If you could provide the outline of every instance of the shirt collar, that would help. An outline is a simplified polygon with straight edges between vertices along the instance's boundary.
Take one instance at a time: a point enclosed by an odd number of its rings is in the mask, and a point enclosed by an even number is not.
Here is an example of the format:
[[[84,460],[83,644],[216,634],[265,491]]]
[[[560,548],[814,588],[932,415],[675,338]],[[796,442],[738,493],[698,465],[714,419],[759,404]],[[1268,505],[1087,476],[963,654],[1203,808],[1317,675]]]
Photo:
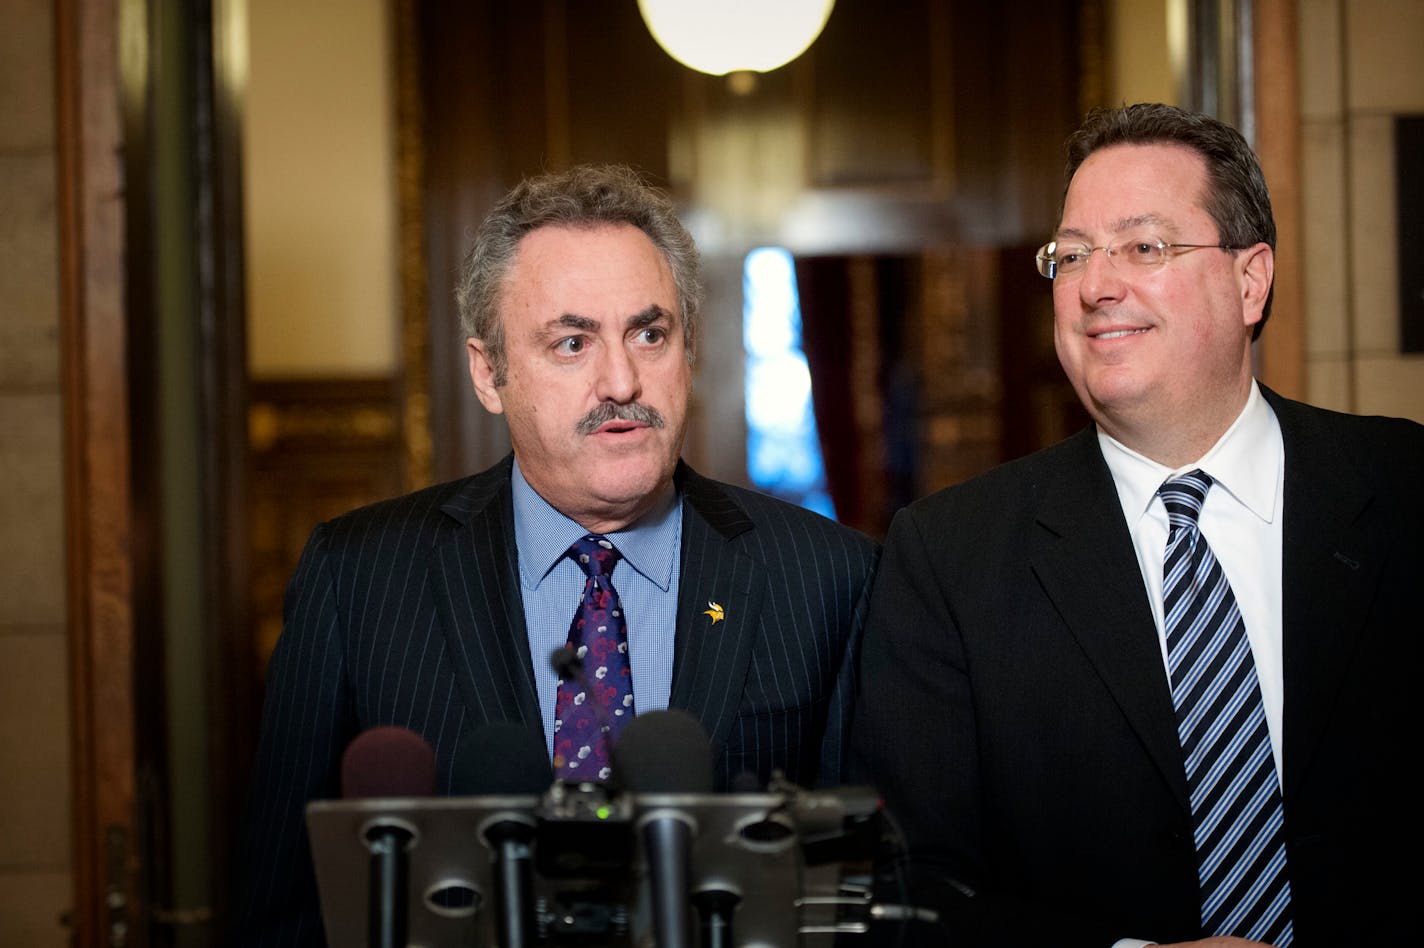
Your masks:
[[[587,530],[550,505],[526,480],[516,458],[513,465],[512,488],[516,540],[521,580],[526,588],[535,589],[566,554],[572,543],[589,534]],[[681,494],[676,489],[664,504],[645,515],[630,527],[606,535],[633,569],[664,591],[669,589],[679,552],[681,528]]]
[[[1134,523],[1146,513],[1162,483],[1169,478],[1200,468],[1210,475],[1217,484],[1264,522],[1271,522],[1277,506],[1282,438],[1274,414],[1253,381],[1244,409],[1232,425],[1201,459],[1177,469],[1170,469],[1125,446],[1099,428],[1097,432],[1102,453],[1110,469],[1129,523]]]

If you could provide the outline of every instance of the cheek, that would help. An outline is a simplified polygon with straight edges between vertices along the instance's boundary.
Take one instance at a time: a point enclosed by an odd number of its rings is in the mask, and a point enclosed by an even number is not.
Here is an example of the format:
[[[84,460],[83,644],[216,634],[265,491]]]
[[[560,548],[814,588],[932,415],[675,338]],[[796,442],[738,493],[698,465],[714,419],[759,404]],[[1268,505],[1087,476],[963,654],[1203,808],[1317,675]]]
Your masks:
[[[1061,318],[1055,318],[1053,326],[1053,338],[1054,348],[1060,362],[1066,367],[1076,361],[1074,350],[1075,335],[1066,326],[1066,321]]]
[[[654,384],[655,396],[663,403],[662,408],[668,412],[682,413],[690,396],[692,385],[692,369],[683,356],[679,353],[675,359],[670,359],[660,367]]]

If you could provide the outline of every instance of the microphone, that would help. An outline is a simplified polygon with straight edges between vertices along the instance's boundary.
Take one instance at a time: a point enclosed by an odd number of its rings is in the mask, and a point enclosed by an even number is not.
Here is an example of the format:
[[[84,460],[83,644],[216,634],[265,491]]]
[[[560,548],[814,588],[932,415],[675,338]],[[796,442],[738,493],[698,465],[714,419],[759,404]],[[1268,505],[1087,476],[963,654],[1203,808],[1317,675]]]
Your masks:
[[[524,725],[512,722],[490,722],[464,734],[457,743],[452,772],[452,795],[542,795],[548,790],[553,779],[549,760],[540,733]]]
[[[341,764],[342,797],[349,799],[428,796],[434,794],[436,779],[435,752],[421,736],[401,726],[380,726],[363,731],[346,747]],[[368,944],[373,948],[406,948],[408,922],[408,848],[416,835],[410,825],[375,819],[364,828],[364,840],[371,854],[368,902]]]
[[[626,789],[636,793],[701,794],[712,792],[713,778],[709,740],[699,722],[689,714],[675,709],[640,714],[625,726],[611,753],[615,770]],[[688,903],[692,835],[695,827],[686,815],[672,810],[656,810],[643,816],[640,829],[649,867],[655,937],[653,942],[661,948],[691,948]]]
[[[583,663],[574,647],[566,644],[554,650],[550,656],[550,662],[553,668],[562,680],[577,680],[583,685]]]
[[[552,783],[552,773],[540,734],[522,725],[510,722],[492,722],[463,735],[457,745],[453,769],[452,790],[455,795],[542,795]],[[491,849],[495,872],[496,921],[498,944],[504,948],[522,948],[536,942],[537,928],[531,843],[535,837],[536,823],[527,813],[496,814],[481,829]]]

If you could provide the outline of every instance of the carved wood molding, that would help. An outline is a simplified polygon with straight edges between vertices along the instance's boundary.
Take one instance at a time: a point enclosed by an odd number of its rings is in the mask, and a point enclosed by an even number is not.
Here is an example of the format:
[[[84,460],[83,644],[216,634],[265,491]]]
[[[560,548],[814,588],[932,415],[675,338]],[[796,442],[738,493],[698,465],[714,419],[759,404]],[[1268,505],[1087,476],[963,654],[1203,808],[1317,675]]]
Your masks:
[[[402,427],[404,413],[398,381],[380,377],[341,379],[288,379],[251,382],[248,418],[249,456],[249,600],[254,630],[243,660],[253,688],[260,690],[268,656],[281,631],[283,594],[309,532],[317,523],[356,507],[401,493],[408,457]]]
[[[410,491],[431,482],[433,459],[431,415],[430,327],[426,270],[424,183],[425,164],[424,125],[419,68],[420,52],[415,0],[398,0],[395,13],[397,122],[396,120],[399,231],[400,331],[402,386],[402,472],[404,487]]]

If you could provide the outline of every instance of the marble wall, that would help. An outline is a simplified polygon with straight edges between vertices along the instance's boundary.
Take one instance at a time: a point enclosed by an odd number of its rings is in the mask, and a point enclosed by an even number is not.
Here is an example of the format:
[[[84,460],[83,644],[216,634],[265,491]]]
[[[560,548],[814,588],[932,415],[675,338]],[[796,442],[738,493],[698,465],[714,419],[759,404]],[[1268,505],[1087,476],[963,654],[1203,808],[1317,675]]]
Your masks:
[[[0,0],[0,102],[5,121],[0,122],[0,485],[0,668],[0,915],[0,944],[61,947],[70,940],[60,918],[71,903],[70,800],[65,610],[62,444],[54,96],[53,9],[48,0]]]
[[[1424,3],[1411,0],[1299,0],[1302,129],[1306,373],[1309,401],[1349,413],[1402,415],[1424,422],[1424,355],[1400,353],[1393,124],[1396,115],[1424,115],[1424,67],[1418,53],[1424,46]]]

